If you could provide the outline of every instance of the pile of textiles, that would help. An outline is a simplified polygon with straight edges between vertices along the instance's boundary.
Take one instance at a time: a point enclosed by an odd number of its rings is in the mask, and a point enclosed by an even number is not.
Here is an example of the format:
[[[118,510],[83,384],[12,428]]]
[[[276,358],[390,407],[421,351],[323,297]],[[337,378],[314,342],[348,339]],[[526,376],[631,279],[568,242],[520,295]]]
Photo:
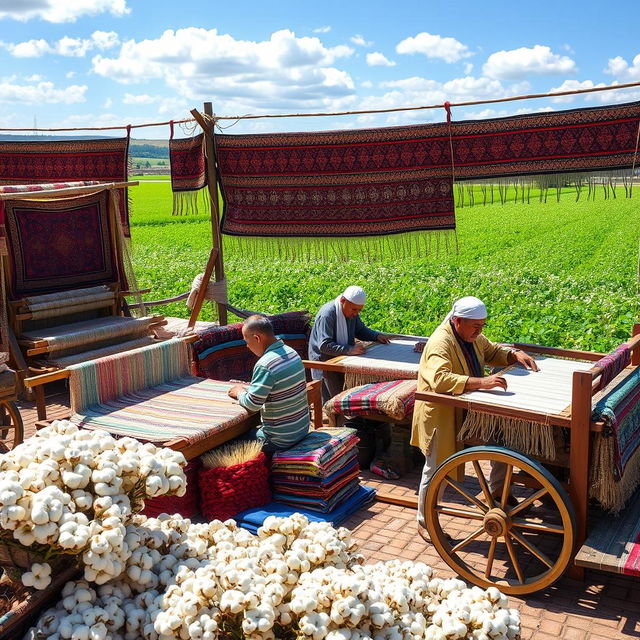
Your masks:
[[[355,493],[359,487],[358,440],[355,430],[346,428],[328,428],[312,432],[293,448],[275,453],[272,462],[273,499],[281,503],[324,513],[330,512]]]

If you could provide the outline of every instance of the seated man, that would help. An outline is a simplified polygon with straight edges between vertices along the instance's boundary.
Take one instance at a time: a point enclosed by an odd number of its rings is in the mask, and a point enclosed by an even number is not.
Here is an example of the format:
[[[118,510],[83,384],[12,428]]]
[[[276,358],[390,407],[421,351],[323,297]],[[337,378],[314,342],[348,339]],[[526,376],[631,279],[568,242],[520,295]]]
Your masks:
[[[322,306],[316,315],[309,341],[309,360],[324,361],[337,356],[346,355],[360,355],[365,352],[363,345],[355,345],[355,338],[364,341],[376,341],[389,344],[389,337],[366,327],[359,316],[366,302],[366,295],[363,289],[357,286],[348,286],[340,296]],[[322,399],[324,403],[342,391],[344,386],[344,374],[312,369],[312,377],[316,380],[322,379]]]
[[[487,317],[487,311],[483,301],[470,295],[455,302],[451,311],[429,339],[420,361],[417,391],[430,391],[443,394],[461,394],[467,391],[498,388],[506,390],[507,384],[505,378],[499,375],[484,376],[484,366],[504,366],[518,362],[528,369],[539,371],[535,360],[523,351],[502,346],[488,340],[482,333]],[[419,532],[425,538],[424,502],[428,484],[435,470],[443,461],[456,452],[456,435],[463,421],[463,410],[437,403],[416,401],[413,418],[411,444],[420,448],[426,458],[419,489],[418,514]],[[496,497],[501,494],[505,471],[505,464],[492,465],[489,483],[490,490]],[[510,502],[516,499],[510,495]]]
[[[300,356],[291,348],[275,337],[273,326],[267,317],[252,315],[243,322],[242,335],[252,353],[259,357],[254,367],[251,382],[248,386],[239,384],[229,389],[229,395],[248,411],[261,411],[261,425],[252,435],[264,441],[263,450],[269,452],[288,449],[301,440],[309,433],[310,417],[306,386],[305,370]]]

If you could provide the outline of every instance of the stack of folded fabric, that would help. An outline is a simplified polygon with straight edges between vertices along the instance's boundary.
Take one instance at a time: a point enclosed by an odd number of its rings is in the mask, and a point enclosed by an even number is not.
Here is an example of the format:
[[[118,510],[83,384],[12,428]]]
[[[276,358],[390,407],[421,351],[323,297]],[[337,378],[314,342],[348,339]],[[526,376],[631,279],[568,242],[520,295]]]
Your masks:
[[[355,493],[359,488],[358,440],[355,430],[346,428],[327,429],[310,432],[307,437],[291,449],[275,453],[272,462],[273,497],[275,501],[289,505],[324,513],[328,513]]]

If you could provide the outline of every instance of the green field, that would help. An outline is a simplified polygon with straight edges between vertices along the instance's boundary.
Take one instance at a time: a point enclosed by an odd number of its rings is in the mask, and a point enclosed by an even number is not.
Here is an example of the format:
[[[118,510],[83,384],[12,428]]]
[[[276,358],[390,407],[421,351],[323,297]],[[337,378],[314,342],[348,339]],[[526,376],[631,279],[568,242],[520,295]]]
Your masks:
[[[361,284],[370,296],[363,317],[368,324],[381,330],[428,335],[449,309],[453,298],[476,294],[488,304],[490,315],[486,334],[495,340],[535,342],[548,345],[600,350],[608,350],[628,337],[639,312],[637,275],[639,186],[631,199],[625,199],[618,188],[617,200],[605,200],[600,193],[595,201],[575,201],[575,194],[566,193],[557,203],[554,194],[545,205],[532,198],[531,204],[512,203],[457,208],[459,252],[422,257],[397,257],[392,250],[384,251],[380,262],[352,261],[310,262],[304,257],[298,261],[278,257],[275,246],[256,257],[254,250],[239,250],[234,243],[226,243],[224,256],[231,303],[244,308],[272,312],[304,308],[314,311],[349,284]],[[168,297],[187,290],[193,277],[203,270],[211,244],[211,226],[207,215],[172,217],[170,183],[143,183],[130,191],[133,199],[132,230],[136,271],[141,286],[154,288],[152,298]],[[181,303],[160,310],[168,315],[187,315],[186,307]],[[202,318],[211,318],[210,305],[206,305]]]

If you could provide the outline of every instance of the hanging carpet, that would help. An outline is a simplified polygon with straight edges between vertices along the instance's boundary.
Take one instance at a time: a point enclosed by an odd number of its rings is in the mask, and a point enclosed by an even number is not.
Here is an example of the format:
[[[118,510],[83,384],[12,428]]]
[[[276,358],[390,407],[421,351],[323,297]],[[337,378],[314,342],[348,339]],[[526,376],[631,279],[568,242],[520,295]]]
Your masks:
[[[204,134],[200,134],[194,137],[177,139],[171,138],[169,142],[169,149],[172,191],[173,195],[173,215],[181,215],[185,213],[198,213],[198,195],[207,184],[206,166],[204,152]],[[208,211],[208,194],[204,193],[202,200],[202,211]]]
[[[79,140],[33,141],[0,141],[0,185],[36,184],[55,182],[87,181],[112,182],[126,182],[128,177],[128,155],[129,137],[121,138],[112,138]],[[126,237],[130,237],[129,224],[128,201],[125,190],[119,205],[123,231]]]

